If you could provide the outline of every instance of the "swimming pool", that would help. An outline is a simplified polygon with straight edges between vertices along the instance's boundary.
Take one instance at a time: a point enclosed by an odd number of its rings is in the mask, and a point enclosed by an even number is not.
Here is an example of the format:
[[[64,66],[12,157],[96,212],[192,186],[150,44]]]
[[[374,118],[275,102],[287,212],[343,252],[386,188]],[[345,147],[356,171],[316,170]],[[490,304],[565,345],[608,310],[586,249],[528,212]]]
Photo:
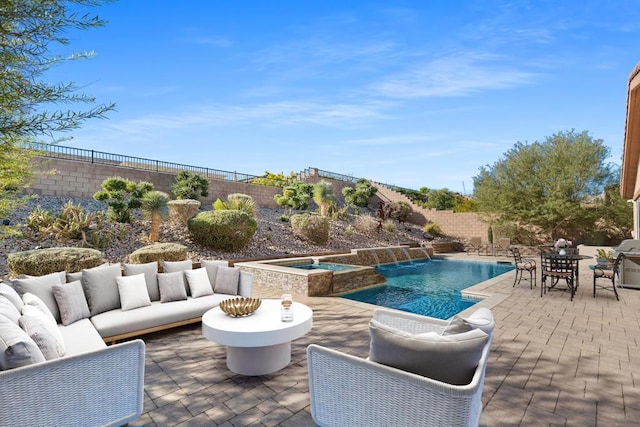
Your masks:
[[[466,298],[461,295],[461,290],[497,276],[513,269],[513,265],[482,262],[474,262],[438,259],[433,260],[380,266],[376,269],[387,279],[387,285],[348,294],[341,296],[344,298],[443,319],[447,319],[457,313],[477,303],[477,299]]]

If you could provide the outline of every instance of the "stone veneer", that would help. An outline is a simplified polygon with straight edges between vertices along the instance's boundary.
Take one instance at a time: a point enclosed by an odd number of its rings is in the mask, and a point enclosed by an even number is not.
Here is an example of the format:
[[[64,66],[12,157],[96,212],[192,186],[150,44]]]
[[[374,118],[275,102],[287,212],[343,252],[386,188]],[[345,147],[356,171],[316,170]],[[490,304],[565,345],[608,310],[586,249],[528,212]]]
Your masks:
[[[427,247],[411,248],[404,246],[386,247],[359,249],[352,249],[351,253],[316,257],[287,258],[271,260],[247,262],[236,262],[234,266],[253,274],[253,280],[256,285],[275,290],[306,296],[329,296],[380,285],[386,283],[383,277],[372,266],[429,258],[433,255],[433,248]],[[307,270],[287,267],[296,264],[313,263],[316,262],[325,262],[352,265],[361,267],[353,270],[336,271],[317,269]]]

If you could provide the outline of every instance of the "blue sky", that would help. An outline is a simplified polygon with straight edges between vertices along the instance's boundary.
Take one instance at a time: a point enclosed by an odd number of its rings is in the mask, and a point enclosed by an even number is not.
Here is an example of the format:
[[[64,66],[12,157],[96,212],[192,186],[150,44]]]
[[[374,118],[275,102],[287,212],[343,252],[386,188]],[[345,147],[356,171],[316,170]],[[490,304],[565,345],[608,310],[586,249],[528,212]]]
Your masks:
[[[589,131],[611,148],[611,162],[620,163],[624,133],[628,76],[639,60],[640,6],[637,1],[423,1],[213,1],[123,0],[93,9],[109,23],[104,28],[68,33],[72,43],[61,52],[94,50],[96,57],[55,67],[45,76],[49,81],[74,81],[101,103],[115,102],[118,108],[105,120],[92,120],[71,134],[65,145],[259,175],[266,170],[287,173],[312,167],[416,189],[423,186],[472,193],[474,177],[481,166],[494,163],[518,141],[531,142],[564,130]]]

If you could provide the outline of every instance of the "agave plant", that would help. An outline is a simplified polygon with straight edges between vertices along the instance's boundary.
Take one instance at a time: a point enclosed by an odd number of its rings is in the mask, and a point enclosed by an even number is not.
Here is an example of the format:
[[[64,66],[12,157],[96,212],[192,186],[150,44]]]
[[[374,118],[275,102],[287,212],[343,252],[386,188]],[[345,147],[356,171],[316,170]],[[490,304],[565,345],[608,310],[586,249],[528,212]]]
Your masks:
[[[150,229],[149,240],[156,243],[159,239],[160,226],[162,219],[168,216],[168,209],[169,195],[163,192],[153,190],[155,191],[150,191],[144,194],[142,198],[140,207],[145,215],[151,219],[151,225]]]

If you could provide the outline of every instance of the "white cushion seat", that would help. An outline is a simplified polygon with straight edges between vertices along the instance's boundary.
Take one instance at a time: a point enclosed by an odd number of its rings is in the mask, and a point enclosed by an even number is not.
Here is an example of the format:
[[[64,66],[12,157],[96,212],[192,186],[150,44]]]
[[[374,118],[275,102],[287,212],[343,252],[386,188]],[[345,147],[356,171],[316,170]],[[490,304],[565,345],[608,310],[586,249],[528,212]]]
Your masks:
[[[68,325],[69,326],[58,325],[59,330],[64,340],[65,346],[65,356],[70,356],[78,354],[82,354],[91,351],[107,347],[104,341],[88,318],[84,318]]]
[[[162,303],[154,300],[151,305],[134,309],[129,311],[113,310],[98,314],[91,317],[91,321],[102,337],[110,337],[120,335],[186,320],[201,317],[205,312],[219,304],[223,300],[231,297],[228,295],[215,294],[196,298],[189,297],[185,300]]]

